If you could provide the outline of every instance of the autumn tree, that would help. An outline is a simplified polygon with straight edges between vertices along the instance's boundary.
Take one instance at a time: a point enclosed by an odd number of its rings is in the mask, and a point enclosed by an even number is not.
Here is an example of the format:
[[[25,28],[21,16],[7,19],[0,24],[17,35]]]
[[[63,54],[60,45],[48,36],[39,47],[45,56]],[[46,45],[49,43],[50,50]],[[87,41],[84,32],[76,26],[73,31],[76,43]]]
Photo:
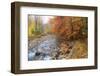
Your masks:
[[[86,32],[87,28],[87,18],[85,17],[78,17],[64,16],[56,16],[55,18],[50,21],[50,22],[52,26],[52,32],[58,36],[59,38],[64,39],[70,40],[71,39],[77,39],[84,36],[87,36],[87,30]]]

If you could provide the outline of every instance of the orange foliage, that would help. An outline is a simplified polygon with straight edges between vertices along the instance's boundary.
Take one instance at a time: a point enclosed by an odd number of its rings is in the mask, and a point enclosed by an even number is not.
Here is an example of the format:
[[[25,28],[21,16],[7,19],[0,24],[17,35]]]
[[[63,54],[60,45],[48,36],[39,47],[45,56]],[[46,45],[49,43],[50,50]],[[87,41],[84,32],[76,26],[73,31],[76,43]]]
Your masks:
[[[84,25],[82,24],[84,24],[82,20],[82,17],[78,17],[64,16],[56,16],[56,17],[50,20],[50,24],[52,25],[52,32],[58,36],[59,37],[65,39],[78,38],[79,36],[80,34],[81,36],[80,32],[82,28]]]

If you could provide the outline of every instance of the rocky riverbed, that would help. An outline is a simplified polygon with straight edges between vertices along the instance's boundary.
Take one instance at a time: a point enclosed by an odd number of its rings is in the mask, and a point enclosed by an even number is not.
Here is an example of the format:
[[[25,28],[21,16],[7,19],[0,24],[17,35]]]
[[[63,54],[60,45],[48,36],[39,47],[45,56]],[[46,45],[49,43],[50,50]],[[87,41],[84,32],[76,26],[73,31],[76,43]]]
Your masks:
[[[31,41],[30,40],[28,47],[29,45],[28,51],[29,49],[28,54],[28,60],[48,60],[52,59],[54,55],[56,55],[58,50],[57,45],[57,41],[56,36],[52,35],[48,35],[46,36],[42,36],[41,38],[37,38]]]
[[[29,61],[36,60],[55,60],[62,59],[81,58],[87,57],[87,47],[84,42],[77,40],[79,41],[64,41],[63,43],[63,41],[59,43],[59,42],[56,36],[51,34],[52,35],[48,35],[42,36],[38,38],[34,39],[30,41],[29,40],[28,47],[28,59]]]

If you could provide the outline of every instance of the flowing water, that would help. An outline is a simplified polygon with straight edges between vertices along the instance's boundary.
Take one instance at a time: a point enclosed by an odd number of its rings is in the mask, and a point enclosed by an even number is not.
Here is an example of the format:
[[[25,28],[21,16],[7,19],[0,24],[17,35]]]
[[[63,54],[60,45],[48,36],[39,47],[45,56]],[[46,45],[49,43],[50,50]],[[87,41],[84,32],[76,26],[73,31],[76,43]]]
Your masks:
[[[46,35],[48,36],[44,36],[40,38],[35,39],[30,42],[29,41],[28,55],[28,59],[29,61],[36,60],[49,60],[53,59],[53,57],[57,54],[58,50],[57,46],[58,42],[57,44],[57,39],[55,35]]]

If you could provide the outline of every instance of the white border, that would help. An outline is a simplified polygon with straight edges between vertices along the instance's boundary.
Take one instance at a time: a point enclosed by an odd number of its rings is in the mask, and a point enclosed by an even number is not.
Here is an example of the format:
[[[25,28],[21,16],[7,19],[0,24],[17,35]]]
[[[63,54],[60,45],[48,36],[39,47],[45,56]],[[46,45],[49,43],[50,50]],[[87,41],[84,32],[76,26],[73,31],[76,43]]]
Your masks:
[[[36,69],[51,68],[67,67],[83,66],[89,66],[94,65],[94,11],[83,10],[69,9],[59,9],[51,8],[53,9],[49,8],[33,7],[21,7],[20,10],[20,18],[21,16],[20,21],[20,68],[21,70],[32,69]],[[44,15],[56,15],[60,16],[58,15],[63,16],[77,16],[88,17],[88,58],[86,59],[77,59],[61,60],[56,60],[40,61],[28,61],[27,57],[28,55],[28,49],[27,51],[28,45],[28,35],[27,37],[28,33],[27,35],[28,28],[27,30],[28,26],[28,22],[27,18],[28,20],[27,15],[29,14]]]

